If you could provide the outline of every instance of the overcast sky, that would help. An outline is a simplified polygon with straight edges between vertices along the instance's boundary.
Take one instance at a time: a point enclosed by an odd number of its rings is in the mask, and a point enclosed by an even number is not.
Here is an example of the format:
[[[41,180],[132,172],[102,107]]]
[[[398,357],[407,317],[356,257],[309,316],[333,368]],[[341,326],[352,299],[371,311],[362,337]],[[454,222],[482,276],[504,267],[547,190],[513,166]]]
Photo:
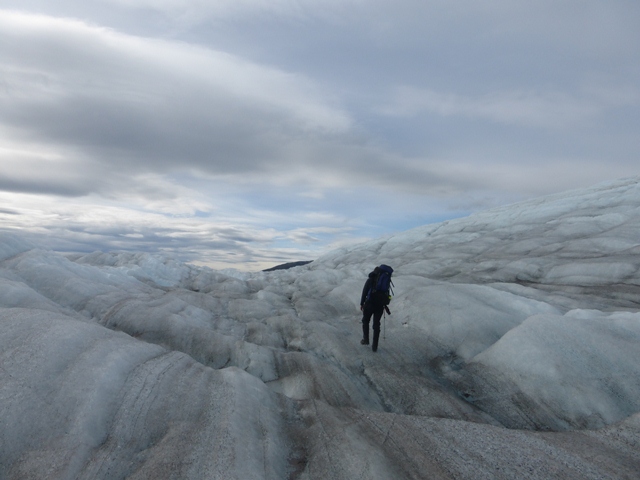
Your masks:
[[[0,228],[17,228],[51,248],[67,252],[129,250],[167,254],[181,260],[221,268],[256,270],[287,261],[310,259],[338,246],[459,216],[498,205],[638,174],[640,136],[640,3],[635,0],[139,0],[0,0]]]

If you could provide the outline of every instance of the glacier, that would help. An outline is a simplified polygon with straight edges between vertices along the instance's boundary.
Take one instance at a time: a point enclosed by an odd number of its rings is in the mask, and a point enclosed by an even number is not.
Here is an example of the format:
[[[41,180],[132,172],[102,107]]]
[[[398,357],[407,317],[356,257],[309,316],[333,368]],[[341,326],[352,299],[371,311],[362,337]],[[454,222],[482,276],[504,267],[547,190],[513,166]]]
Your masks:
[[[26,241],[17,230],[0,234],[0,478],[15,479],[354,479],[639,478],[640,462],[640,176],[535,199],[337,249],[308,264],[285,270],[249,273],[215,271],[144,253],[60,254]],[[385,318],[378,353],[360,345],[360,293],[369,270],[382,262],[394,266],[395,295]]]

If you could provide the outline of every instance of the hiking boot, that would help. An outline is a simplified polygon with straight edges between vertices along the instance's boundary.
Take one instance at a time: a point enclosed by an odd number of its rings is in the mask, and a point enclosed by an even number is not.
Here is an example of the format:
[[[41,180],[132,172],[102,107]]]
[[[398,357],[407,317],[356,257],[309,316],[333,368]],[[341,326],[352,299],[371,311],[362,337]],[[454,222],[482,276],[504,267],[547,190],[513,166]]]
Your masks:
[[[360,345],[369,345],[369,341],[368,340],[362,339],[360,343],[362,344]]]
[[[375,353],[377,351],[379,336],[380,331],[374,330],[373,341],[372,345],[372,349]]]

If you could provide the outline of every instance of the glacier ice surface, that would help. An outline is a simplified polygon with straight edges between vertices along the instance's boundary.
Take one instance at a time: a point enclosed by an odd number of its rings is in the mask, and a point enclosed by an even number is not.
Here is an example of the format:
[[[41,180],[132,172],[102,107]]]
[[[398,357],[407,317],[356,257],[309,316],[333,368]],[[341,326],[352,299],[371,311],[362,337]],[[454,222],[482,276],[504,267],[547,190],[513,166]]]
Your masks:
[[[632,178],[500,208],[335,250],[307,265],[285,270],[247,274],[217,271],[143,253],[104,253],[64,256],[24,242],[16,232],[0,233],[0,477],[69,479],[156,478],[380,478],[634,478],[640,470],[640,312],[640,178]],[[360,292],[368,271],[381,262],[394,266],[395,293],[377,354],[360,345]]]

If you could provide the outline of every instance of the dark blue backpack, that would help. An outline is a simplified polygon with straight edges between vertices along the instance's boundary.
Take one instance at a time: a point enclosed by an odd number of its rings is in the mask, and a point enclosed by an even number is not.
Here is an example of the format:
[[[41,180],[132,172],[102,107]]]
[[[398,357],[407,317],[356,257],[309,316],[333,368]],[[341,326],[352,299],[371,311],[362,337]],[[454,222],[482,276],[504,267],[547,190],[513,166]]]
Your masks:
[[[385,305],[389,304],[393,293],[392,289],[393,283],[391,280],[391,276],[393,272],[392,267],[383,264],[378,267],[378,274],[373,287],[371,293],[380,292],[384,294],[385,298]]]

